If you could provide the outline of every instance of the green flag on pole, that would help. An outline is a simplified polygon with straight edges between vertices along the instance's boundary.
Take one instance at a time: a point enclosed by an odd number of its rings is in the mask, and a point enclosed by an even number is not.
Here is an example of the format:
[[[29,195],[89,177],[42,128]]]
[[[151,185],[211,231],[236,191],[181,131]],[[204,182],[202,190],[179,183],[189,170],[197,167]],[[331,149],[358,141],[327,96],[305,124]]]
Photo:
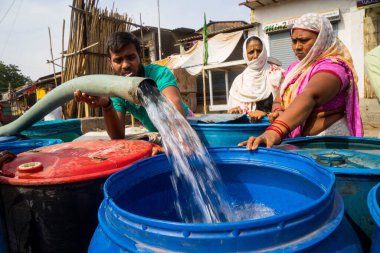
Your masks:
[[[208,45],[207,28],[206,15],[204,12],[204,18],[203,35],[204,48],[203,57],[203,65],[207,65],[208,59]]]

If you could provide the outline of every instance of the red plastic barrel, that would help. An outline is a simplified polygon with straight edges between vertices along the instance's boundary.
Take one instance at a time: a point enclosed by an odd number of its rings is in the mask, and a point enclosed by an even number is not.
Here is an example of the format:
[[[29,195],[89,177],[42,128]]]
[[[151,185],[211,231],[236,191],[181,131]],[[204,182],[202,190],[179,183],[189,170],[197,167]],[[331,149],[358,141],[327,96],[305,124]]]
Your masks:
[[[0,177],[1,191],[1,206],[2,218],[5,224],[8,236],[9,252],[86,252],[92,235],[97,225],[97,210],[103,198],[102,186],[107,176],[139,160],[150,156],[152,151],[152,144],[144,141],[114,140],[110,141],[104,140],[82,141],[60,144],[41,148],[19,154],[15,160],[3,166]]]

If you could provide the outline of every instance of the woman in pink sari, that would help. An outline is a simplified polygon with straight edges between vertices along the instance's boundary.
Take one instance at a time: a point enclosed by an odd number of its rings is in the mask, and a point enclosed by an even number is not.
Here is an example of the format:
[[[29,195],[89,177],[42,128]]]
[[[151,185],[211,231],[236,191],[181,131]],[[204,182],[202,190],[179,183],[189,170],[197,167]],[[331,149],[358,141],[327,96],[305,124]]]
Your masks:
[[[358,95],[356,83],[357,77],[350,54],[342,42],[334,36],[331,24],[325,17],[314,13],[304,15],[297,20],[291,30],[292,47],[294,52],[299,60],[289,67],[279,93],[273,105],[270,117],[273,121],[263,134],[257,137],[251,137],[246,141],[239,144],[239,146],[246,145],[248,150],[256,149],[260,144],[264,144],[268,147],[279,144],[284,137],[340,135],[340,136],[363,136],[363,132],[359,108]]]

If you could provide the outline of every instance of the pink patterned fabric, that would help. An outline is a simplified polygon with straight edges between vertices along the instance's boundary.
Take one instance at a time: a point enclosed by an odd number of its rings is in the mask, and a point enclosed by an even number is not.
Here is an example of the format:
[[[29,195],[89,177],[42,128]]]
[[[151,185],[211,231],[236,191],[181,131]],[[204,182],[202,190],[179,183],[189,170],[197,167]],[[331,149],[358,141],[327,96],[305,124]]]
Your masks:
[[[314,112],[322,112],[336,109],[344,106],[347,120],[347,126],[352,136],[363,136],[363,131],[360,114],[357,87],[357,77],[351,56],[346,46],[334,35],[331,23],[324,17],[316,13],[307,13],[297,19],[291,31],[299,29],[303,30],[307,30],[318,34],[316,41],[308,53],[302,60],[291,65],[286,74],[284,81],[281,86],[280,94],[281,98],[281,105],[286,109],[306,87],[312,76],[321,71],[330,73],[338,77],[341,81],[341,88],[338,94],[334,98],[323,105],[314,109]],[[287,137],[294,137],[301,136],[305,122],[290,133]]]
[[[354,80],[353,74],[348,66],[343,62],[338,60],[334,61],[328,57],[317,61],[311,68],[302,81],[297,91],[297,95],[301,93],[305,88],[312,77],[314,75],[320,72],[327,72],[332,74],[339,78],[341,82],[340,92],[332,99],[324,104],[313,110],[314,113],[329,111],[344,107],[345,107],[347,122],[347,126],[352,136],[363,136],[361,120],[360,119],[358,97],[357,90],[350,87],[350,83],[355,81]],[[302,131],[304,124],[303,124],[291,132],[288,136],[292,138],[301,136]],[[285,75],[295,67],[299,62],[298,60],[290,65]]]

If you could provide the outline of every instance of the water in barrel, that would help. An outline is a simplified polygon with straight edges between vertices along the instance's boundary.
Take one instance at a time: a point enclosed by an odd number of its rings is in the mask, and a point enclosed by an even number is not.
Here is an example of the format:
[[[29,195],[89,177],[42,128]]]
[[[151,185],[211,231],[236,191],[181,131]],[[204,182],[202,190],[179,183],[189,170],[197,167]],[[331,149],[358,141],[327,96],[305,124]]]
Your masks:
[[[187,121],[174,107],[172,103],[165,98],[157,89],[143,84],[139,90],[140,100],[148,113],[150,118],[162,136],[163,144],[165,151],[167,157],[174,170],[171,180],[176,194],[176,201],[175,206],[177,214],[182,222],[200,222],[204,223],[217,222],[237,221],[249,219],[255,219],[275,215],[275,211],[259,203],[236,203],[227,192],[217,168],[207,150]]]

